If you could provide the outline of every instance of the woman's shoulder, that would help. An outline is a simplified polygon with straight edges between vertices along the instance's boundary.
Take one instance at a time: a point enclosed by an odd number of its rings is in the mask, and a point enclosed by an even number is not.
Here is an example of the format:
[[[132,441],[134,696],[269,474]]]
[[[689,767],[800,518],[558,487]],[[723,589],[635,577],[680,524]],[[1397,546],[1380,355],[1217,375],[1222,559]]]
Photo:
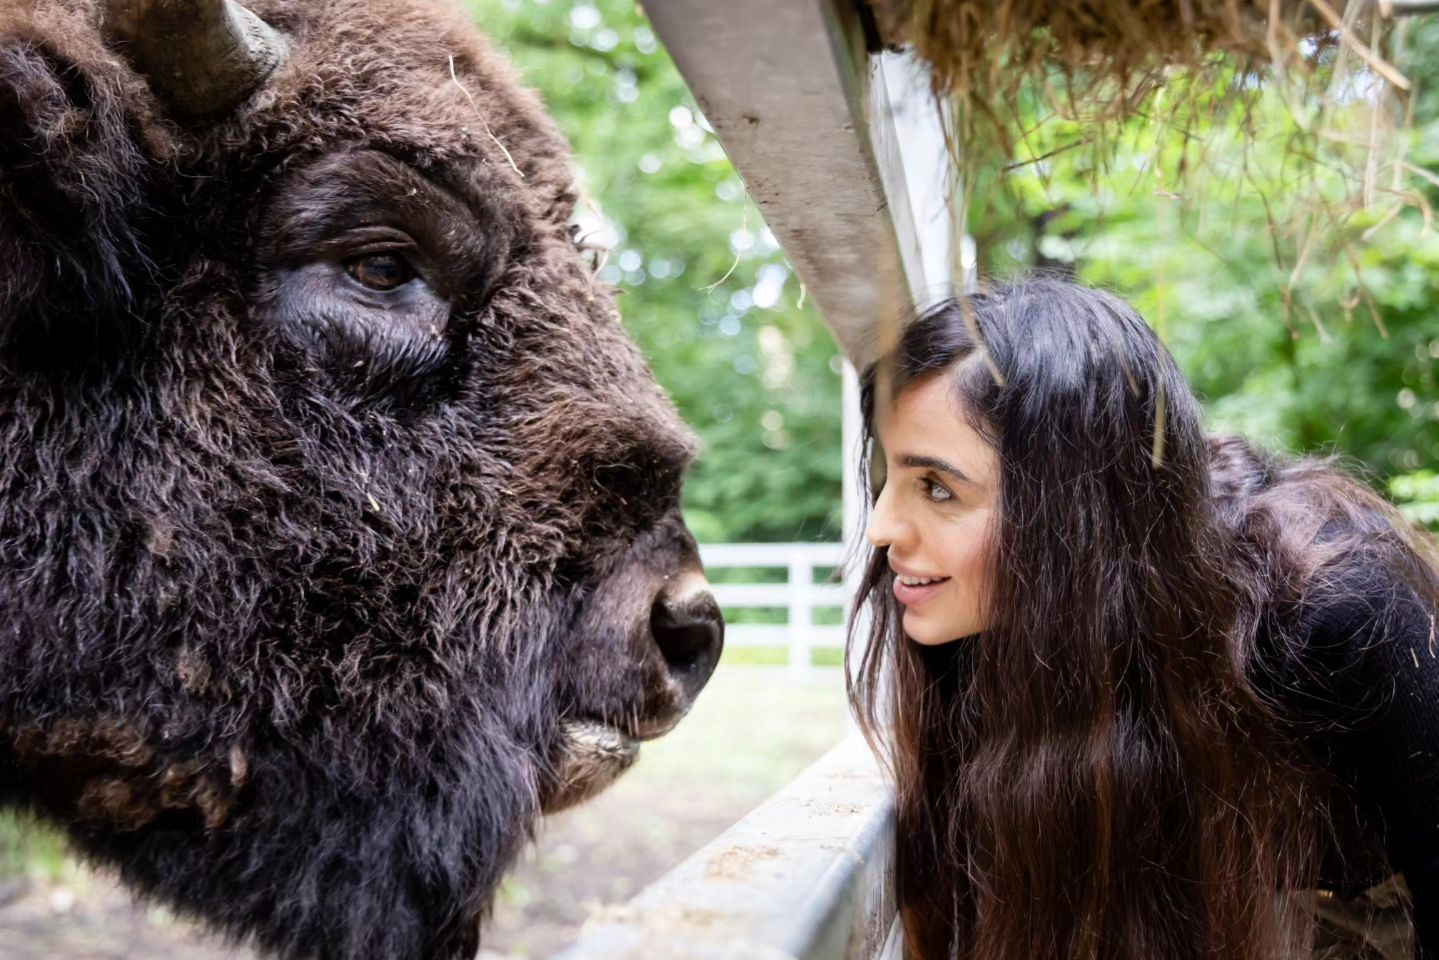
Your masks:
[[[1311,575],[1294,600],[1268,612],[1259,646],[1264,659],[1258,680],[1294,720],[1337,731],[1360,731],[1393,706],[1439,695],[1439,626],[1436,622],[1434,574],[1419,558],[1397,559],[1383,551],[1356,550],[1338,556]]]
[[[1318,653],[1331,646],[1341,649],[1383,642],[1394,644],[1419,643],[1425,655],[1439,657],[1439,650],[1429,650],[1434,638],[1433,571],[1426,569],[1422,561],[1397,562],[1393,557],[1360,551],[1339,557],[1313,574],[1300,595],[1298,607],[1299,631],[1319,645]]]
[[[1354,654],[1382,641],[1391,644],[1413,641],[1420,634],[1427,654],[1435,606],[1439,604],[1439,552],[1426,534],[1417,531],[1387,502],[1336,458],[1286,457],[1264,452],[1241,438],[1220,436],[1210,438],[1212,494],[1218,519],[1235,543],[1239,579],[1253,579],[1264,612],[1264,628],[1297,642],[1297,650],[1307,656]],[[1292,653],[1296,642],[1283,644]]]

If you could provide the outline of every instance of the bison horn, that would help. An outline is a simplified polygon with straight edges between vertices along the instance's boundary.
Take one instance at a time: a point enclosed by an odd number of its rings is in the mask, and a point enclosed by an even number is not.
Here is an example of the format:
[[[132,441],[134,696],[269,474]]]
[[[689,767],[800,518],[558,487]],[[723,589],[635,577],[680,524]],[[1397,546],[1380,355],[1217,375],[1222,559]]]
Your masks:
[[[146,76],[155,94],[179,115],[189,118],[218,114],[232,108],[249,96],[285,58],[286,45],[280,34],[235,0],[108,0],[105,28],[108,36],[138,71]]]

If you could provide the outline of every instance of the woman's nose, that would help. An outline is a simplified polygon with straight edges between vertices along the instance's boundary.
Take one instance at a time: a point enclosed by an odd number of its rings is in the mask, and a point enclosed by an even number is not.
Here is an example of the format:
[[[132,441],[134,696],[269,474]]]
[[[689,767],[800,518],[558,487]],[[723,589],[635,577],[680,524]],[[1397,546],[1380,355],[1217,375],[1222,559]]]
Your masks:
[[[895,513],[894,505],[889,494],[889,487],[882,488],[875,503],[866,527],[866,538],[873,547],[877,549],[892,546],[902,533],[902,525]]]

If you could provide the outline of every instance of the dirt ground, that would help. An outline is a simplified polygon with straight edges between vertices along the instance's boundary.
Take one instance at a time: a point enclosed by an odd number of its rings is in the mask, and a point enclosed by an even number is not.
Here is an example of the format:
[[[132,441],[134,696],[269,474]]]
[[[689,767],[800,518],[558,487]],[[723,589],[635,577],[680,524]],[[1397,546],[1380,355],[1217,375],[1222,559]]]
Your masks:
[[[794,684],[782,668],[721,667],[690,717],[669,737],[645,746],[637,765],[614,787],[590,803],[543,822],[536,841],[502,887],[485,930],[481,959],[552,957],[573,941],[585,919],[599,907],[623,902],[779,788],[841,738],[845,729],[842,681],[837,670],[818,670],[810,683]],[[52,863],[0,881],[0,960],[255,960],[254,952],[225,945],[161,908],[138,904],[104,874],[92,873],[57,852]]]

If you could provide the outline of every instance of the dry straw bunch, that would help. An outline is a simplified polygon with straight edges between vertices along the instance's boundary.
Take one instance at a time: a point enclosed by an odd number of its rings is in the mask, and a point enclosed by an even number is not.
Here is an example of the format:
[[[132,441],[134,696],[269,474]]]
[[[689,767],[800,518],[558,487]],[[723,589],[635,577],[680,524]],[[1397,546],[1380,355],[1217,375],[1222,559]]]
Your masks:
[[[1398,89],[1408,90],[1407,81],[1383,59],[1380,49],[1394,14],[1439,10],[1439,3],[1362,0],[1339,10],[1326,0],[1121,0],[1071,3],[1048,0],[874,0],[874,10],[887,39],[910,43],[933,67],[939,88],[964,100],[980,93],[1014,92],[1023,79],[1059,66],[1085,92],[1113,82],[1121,89],[1141,89],[1174,69],[1207,69],[1217,53],[1245,63],[1314,72],[1319,65],[1318,50],[1332,42],[1343,46]]]
[[[1402,62],[1407,14],[1439,12],[1439,0],[1083,0],[869,0],[882,38],[890,46],[911,46],[931,67],[965,194],[955,206],[962,217],[976,181],[1022,164],[1074,162],[1098,176],[1122,149],[1134,150],[1136,125],[1145,126],[1159,187],[1180,199],[1194,175],[1234,177],[1273,195],[1271,230],[1286,236],[1293,274],[1323,244],[1361,242],[1355,222],[1370,230],[1404,208],[1422,210],[1427,224],[1431,213],[1416,180],[1439,181],[1407,160],[1411,83],[1395,64]],[[1284,175],[1268,181],[1243,168],[1248,142],[1273,133],[1272,113],[1256,122],[1256,113],[1279,103],[1292,119],[1284,148],[1288,162]],[[1305,164],[1324,184],[1292,172]]]

